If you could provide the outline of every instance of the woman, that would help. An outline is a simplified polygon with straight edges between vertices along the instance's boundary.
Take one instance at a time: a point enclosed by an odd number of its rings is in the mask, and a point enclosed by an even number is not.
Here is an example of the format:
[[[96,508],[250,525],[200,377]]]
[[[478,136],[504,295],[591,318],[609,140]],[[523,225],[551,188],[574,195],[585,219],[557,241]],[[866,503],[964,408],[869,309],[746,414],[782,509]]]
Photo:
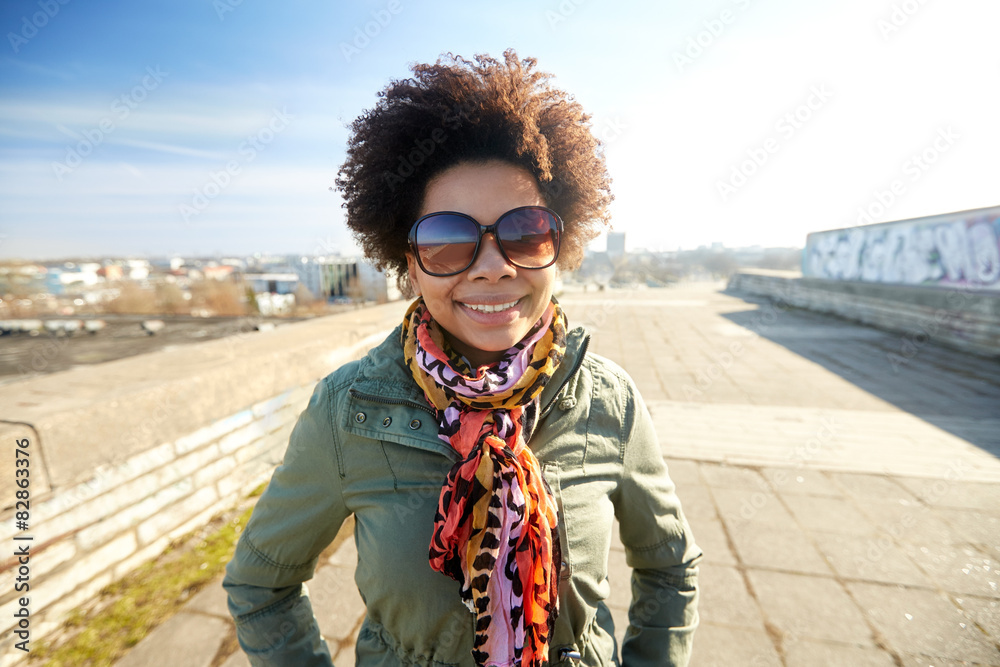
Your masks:
[[[454,57],[414,68],[414,78],[390,83],[376,107],[357,119],[338,185],[345,197],[349,225],[375,264],[396,271],[416,296],[401,327],[359,362],[347,364],[320,382],[290,439],[287,452],[242,535],[225,581],[241,644],[254,665],[330,665],[330,658],[300,584],[311,577],[319,554],[353,512],[358,556],[356,580],[368,611],[357,642],[357,665],[627,665],[685,665],[696,621],[696,564],[700,556],[665,468],[651,420],[631,380],[617,365],[587,352],[588,336],[582,329],[570,329],[552,293],[557,269],[577,266],[584,246],[606,222],[609,184],[602,153],[577,102],[548,85],[548,77],[508,50],[502,62],[481,56],[473,62]],[[614,517],[633,570],[630,626],[619,655],[606,599],[608,554]]]

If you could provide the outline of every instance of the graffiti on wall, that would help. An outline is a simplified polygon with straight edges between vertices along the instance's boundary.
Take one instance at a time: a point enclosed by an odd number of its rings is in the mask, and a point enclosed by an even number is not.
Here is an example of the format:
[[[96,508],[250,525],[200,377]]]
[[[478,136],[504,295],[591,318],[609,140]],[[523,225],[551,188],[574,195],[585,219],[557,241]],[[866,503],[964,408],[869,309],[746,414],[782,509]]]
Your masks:
[[[803,258],[803,276],[826,279],[942,286],[963,286],[980,289],[1000,290],[1000,207],[969,212],[949,219],[927,218],[813,233],[808,236]]]

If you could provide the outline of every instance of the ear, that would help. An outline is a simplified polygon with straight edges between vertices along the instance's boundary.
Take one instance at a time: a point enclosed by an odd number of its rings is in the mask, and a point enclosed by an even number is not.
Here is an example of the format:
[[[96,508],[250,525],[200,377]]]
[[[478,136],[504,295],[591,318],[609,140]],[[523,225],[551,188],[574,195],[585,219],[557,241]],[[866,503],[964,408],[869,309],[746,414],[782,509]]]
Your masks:
[[[418,277],[420,273],[419,267],[412,253],[407,251],[405,255],[407,263],[408,273],[410,284],[415,297],[421,296],[420,286]]]

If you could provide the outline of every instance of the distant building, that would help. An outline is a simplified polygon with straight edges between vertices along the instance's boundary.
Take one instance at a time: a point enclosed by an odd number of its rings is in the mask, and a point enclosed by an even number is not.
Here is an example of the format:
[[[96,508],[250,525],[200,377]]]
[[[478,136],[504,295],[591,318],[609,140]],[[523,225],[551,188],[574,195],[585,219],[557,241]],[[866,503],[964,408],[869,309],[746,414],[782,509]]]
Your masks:
[[[362,259],[355,257],[331,256],[315,258],[297,256],[284,258],[283,262],[267,261],[268,270],[243,275],[255,293],[294,294],[300,286],[305,288],[315,297],[324,301],[368,301],[380,303],[401,298],[400,292],[395,287],[395,281]]]
[[[50,275],[55,274],[56,280],[46,280],[46,285],[50,287],[50,293],[57,295],[65,294],[69,292],[78,291],[82,288],[95,286],[102,280],[98,272],[102,268],[99,263],[91,262],[77,264],[70,262],[66,262],[63,270],[49,271]]]
[[[113,282],[122,280],[123,276],[123,270],[121,266],[117,264],[109,264],[98,269],[98,276],[103,277],[108,282]]]
[[[313,294],[321,295],[328,300],[348,299],[381,303],[401,299],[401,294],[395,284],[395,278],[377,269],[367,261],[354,257],[326,257],[316,262],[319,269],[320,289]]]
[[[141,281],[145,280],[149,277],[150,269],[150,263],[146,260],[125,260],[128,267],[128,276],[130,280]]]
[[[235,267],[228,265],[216,265],[212,266],[206,266],[201,269],[205,278],[205,279],[224,280],[230,277],[233,273]]]
[[[258,311],[263,316],[273,316],[287,314],[293,311],[295,304],[295,296],[292,294],[280,294],[263,292],[255,294],[255,299]]]
[[[299,277],[301,283],[315,298],[325,299],[323,284],[323,276],[324,266],[322,262],[314,258],[302,257],[296,262],[291,262],[290,267]]]
[[[320,292],[327,300],[348,298],[353,296],[351,291],[359,285],[358,262],[357,258],[337,257],[328,257],[317,265],[320,271]]]
[[[609,232],[607,238],[607,251],[608,257],[614,259],[625,255],[625,232]]]
[[[294,273],[249,273],[244,275],[244,280],[248,283],[255,294],[267,293],[274,294],[294,294],[296,288],[300,281],[298,275]]]
[[[403,297],[396,285],[395,276],[377,270],[372,264],[363,261],[358,263],[358,274],[360,283],[362,287],[365,300],[380,303],[398,300]]]

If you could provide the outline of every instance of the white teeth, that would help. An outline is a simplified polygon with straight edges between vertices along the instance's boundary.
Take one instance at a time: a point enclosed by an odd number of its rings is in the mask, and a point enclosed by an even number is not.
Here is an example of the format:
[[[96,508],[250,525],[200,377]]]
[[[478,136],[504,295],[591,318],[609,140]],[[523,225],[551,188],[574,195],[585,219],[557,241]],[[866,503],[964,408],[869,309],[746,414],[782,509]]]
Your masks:
[[[478,312],[491,313],[499,312],[510,308],[516,305],[519,301],[509,302],[510,303],[492,305],[466,304],[462,304],[467,307]]]

